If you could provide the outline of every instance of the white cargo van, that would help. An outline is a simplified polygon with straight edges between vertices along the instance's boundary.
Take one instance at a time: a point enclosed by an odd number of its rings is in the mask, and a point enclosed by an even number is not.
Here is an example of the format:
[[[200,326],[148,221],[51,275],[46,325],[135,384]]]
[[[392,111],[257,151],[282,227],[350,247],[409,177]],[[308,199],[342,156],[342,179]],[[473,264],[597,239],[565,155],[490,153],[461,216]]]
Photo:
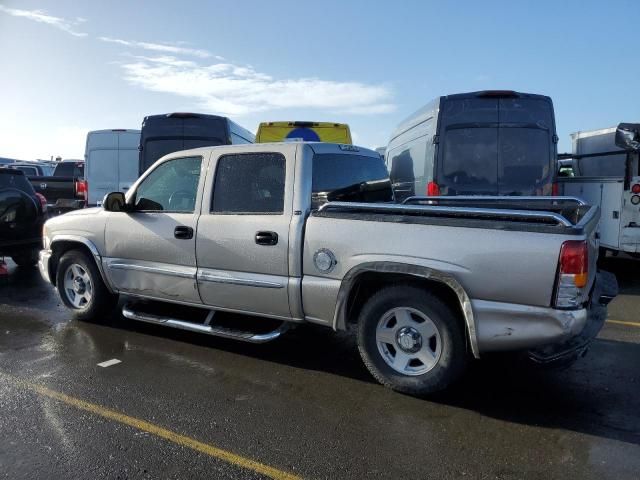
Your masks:
[[[569,159],[571,159],[571,176],[559,175],[558,181],[561,194],[581,198],[591,205],[597,205],[601,207],[600,232],[600,247],[616,254],[621,251],[636,256],[640,254],[640,190],[639,157],[637,141],[635,147],[623,142],[625,134],[629,136],[640,135],[640,126],[632,124],[622,124],[617,127],[588,131],[583,131],[572,134],[572,153],[559,155],[561,168],[567,168]]]
[[[126,192],[138,177],[139,167],[139,153],[140,131],[128,129],[109,129],[89,132],[87,136],[85,155],[85,176],[88,186],[88,206],[101,205],[104,196],[108,193],[115,191]]]

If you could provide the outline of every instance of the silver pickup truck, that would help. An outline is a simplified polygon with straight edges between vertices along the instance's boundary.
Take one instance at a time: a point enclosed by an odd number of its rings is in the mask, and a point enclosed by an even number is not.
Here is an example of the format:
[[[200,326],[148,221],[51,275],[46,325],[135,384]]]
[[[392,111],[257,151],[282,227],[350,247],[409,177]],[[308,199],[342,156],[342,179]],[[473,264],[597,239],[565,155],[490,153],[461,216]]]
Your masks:
[[[115,305],[119,294],[126,297],[121,313],[130,319],[251,342],[275,340],[292,325],[307,322],[354,332],[364,362],[376,380],[396,390],[414,394],[427,394],[447,387],[462,374],[470,358],[496,351],[518,351],[543,364],[570,360],[583,353],[603,325],[607,303],[616,293],[615,277],[596,272],[598,209],[573,198],[415,197],[396,205],[385,167],[378,153],[349,145],[301,142],[211,147],[173,153],[157,161],[125,195],[115,192],[105,197],[103,208],[78,210],[46,222],[40,264],[42,276],[56,286],[64,303],[79,320],[100,317]],[[246,317],[218,313],[233,312],[258,317],[247,327]]]

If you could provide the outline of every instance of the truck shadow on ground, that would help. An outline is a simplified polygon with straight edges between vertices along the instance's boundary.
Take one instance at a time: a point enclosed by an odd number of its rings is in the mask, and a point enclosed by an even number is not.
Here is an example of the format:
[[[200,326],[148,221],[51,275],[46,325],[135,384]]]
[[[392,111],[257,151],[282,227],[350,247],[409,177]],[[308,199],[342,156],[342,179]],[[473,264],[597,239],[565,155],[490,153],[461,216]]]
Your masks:
[[[464,377],[447,392],[416,400],[464,409],[499,420],[538,427],[567,430],[640,445],[640,398],[638,394],[640,383],[640,344],[601,339],[597,339],[587,356],[568,369],[559,371],[544,371],[519,363],[513,355],[493,355],[481,361],[473,361]],[[271,344],[253,345],[154,326],[114,320],[119,328],[251,357],[257,360],[335,375],[370,384],[377,384],[362,363],[353,338],[346,334],[337,334],[325,328],[306,325],[296,329]],[[371,388],[363,389],[363,395],[371,395]]]

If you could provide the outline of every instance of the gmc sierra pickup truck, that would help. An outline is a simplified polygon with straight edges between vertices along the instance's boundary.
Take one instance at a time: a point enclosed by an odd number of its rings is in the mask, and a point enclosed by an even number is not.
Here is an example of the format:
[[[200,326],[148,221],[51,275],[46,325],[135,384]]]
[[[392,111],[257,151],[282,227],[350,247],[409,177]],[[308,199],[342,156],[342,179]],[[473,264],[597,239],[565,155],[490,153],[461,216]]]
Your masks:
[[[567,362],[583,353],[604,323],[607,302],[617,293],[615,278],[596,270],[599,210],[576,199],[561,197],[415,197],[394,205],[390,179],[378,153],[350,145],[299,142],[209,147],[173,153],[161,158],[125,193],[108,193],[101,208],[78,210],[46,222],[39,266],[43,277],[56,286],[63,302],[79,320],[100,317],[114,305],[119,294],[127,297],[121,313],[130,319],[256,343],[277,339],[291,325],[309,322],[355,333],[363,361],[377,381],[398,391],[421,395],[444,389],[461,375],[470,358],[496,351],[520,351],[539,363]],[[247,327],[246,316],[222,315],[218,312],[233,312],[257,317],[253,328]]]

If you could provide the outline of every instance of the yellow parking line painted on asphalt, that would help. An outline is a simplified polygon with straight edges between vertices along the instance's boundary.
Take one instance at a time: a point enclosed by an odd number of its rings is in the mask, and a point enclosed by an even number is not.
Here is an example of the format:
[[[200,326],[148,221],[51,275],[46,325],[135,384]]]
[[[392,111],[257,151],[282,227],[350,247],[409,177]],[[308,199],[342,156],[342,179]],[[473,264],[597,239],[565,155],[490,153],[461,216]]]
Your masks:
[[[606,323],[618,324],[623,325],[629,326],[638,327],[640,328],[640,322],[618,321],[620,320],[606,320]]]
[[[30,383],[0,372],[5,377],[41,395],[74,407],[154,435],[176,444],[205,454],[238,467],[256,472],[276,480],[301,480],[301,477],[258,462],[169,430],[149,422],[126,415],[90,402],[73,397],[37,384]]]

